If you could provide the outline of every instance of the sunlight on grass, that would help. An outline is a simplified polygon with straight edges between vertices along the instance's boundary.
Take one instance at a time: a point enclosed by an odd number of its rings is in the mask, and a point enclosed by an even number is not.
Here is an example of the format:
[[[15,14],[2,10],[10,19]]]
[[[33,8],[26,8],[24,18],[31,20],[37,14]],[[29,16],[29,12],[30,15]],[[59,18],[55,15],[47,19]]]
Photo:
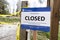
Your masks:
[[[20,18],[16,17],[17,18],[13,17],[8,18],[10,17],[0,17],[0,22],[5,22],[9,23],[18,22],[20,21]]]

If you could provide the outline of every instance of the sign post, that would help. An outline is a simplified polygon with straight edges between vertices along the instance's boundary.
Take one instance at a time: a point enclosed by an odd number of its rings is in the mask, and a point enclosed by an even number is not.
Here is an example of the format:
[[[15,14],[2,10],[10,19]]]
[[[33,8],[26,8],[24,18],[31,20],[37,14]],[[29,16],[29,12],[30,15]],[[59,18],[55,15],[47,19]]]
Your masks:
[[[21,28],[23,29],[27,29],[34,30],[33,33],[33,40],[36,40],[37,36],[36,35],[36,30],[38,30],[48,32],[50,31],[50,18],[51,14],[50,7],[45,7],[43,8],[22,8],[21,19]]]
[[[37,36],[35,35],[37,35],[37,31],[33,31],[33,40],[37,40]]]
[[[51,29],[50,36],[50,40],[58,40],[58,32],[59,20],[59,10],[60,4],[60,0],[54,0],[53,3],[53,7],[50,9],[52,9],[51,18]]]

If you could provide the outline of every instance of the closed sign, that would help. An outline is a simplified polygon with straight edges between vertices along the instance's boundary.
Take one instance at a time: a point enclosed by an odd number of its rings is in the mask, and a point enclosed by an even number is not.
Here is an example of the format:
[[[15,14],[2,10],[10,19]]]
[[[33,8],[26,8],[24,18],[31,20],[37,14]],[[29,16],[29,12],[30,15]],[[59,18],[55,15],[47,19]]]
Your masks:
[[[46,31],[50,31],[50,18],[51,14],[50,9],[49,7],[46,8],[24,8],[22,9],[21,18],[21,26],[24,30],[25,29],[37,30]]]

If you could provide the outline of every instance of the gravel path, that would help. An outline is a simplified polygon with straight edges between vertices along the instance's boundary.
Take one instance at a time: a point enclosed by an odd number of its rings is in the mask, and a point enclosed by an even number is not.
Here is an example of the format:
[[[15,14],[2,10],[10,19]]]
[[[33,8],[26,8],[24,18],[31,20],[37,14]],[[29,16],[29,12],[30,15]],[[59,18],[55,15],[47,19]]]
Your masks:
[[[16,31],[17,25],[11,25],[13,24],[10,25],[6,24],[2,25],[4,24],[0,24],[0,40],[16,40]]]

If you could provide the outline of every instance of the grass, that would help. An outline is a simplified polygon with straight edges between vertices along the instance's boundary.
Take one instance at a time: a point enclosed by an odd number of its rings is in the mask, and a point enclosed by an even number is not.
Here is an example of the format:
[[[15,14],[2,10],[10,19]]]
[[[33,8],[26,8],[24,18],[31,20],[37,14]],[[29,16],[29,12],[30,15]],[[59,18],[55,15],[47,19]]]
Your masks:
[[[59,31],[58,36],[58,40],[60,40],[60,24],[59,26]]]
[[[5,22],[9,23],[18,22],[20,21],[20,18],[16,17],[0,17],[0,22]]]

